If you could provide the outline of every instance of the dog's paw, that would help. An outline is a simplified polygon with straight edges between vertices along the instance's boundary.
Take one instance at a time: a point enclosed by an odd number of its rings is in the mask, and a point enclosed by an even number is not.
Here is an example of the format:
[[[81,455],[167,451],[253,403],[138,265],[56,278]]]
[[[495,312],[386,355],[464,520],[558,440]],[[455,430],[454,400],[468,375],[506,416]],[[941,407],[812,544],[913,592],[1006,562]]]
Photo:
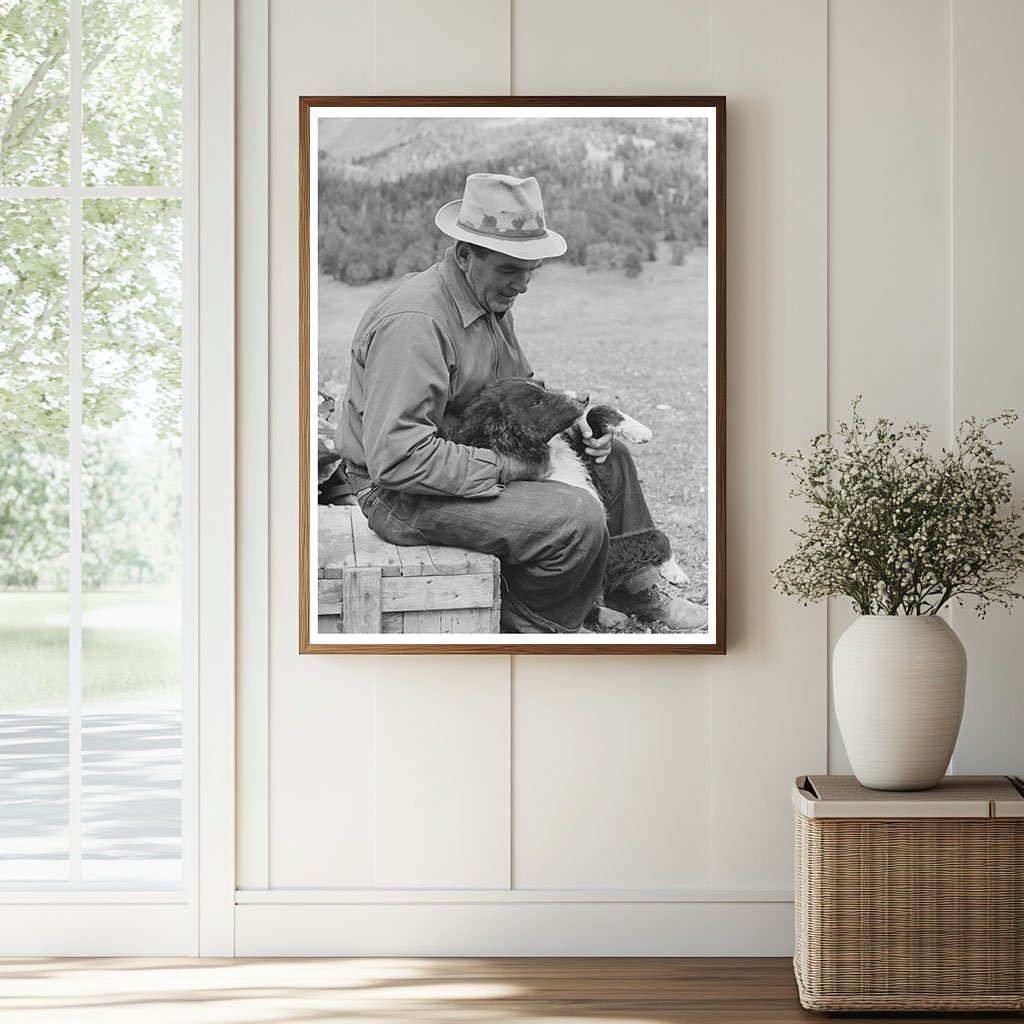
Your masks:
[[[646,443],[653,439],[653,432],[647,427],[615,407],[605,404],[590,406],[586,413],[586,420],[595,437],[601,437],[608,433],[630,442],[640,444]]]
[[[623,418],[621,423],[616,427],[615,432],[621,438],[632,443],[643,444],[650,442],[653,438],[653,432],[648,427],[626,414],[622,414]]]
[[[663,579],[670,583],[683,588],[687,587],[690,582],[690,577],[681,569],[674,556],[667,561],[658,566],[658,570]]]

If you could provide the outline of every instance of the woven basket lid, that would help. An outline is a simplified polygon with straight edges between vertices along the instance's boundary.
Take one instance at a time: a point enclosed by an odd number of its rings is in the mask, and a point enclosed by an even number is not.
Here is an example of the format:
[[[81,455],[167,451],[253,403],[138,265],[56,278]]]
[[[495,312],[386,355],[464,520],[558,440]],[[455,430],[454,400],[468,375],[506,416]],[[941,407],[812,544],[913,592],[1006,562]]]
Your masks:
[[[854,776],[834,775],[816,775],[797,778],[792,791],[793,805],[806,817],[823,818],[1024,818],[1024,783],[1006,776],[948,776],[936,787],[930,790],[906,792],[873,790],[861,786]]]

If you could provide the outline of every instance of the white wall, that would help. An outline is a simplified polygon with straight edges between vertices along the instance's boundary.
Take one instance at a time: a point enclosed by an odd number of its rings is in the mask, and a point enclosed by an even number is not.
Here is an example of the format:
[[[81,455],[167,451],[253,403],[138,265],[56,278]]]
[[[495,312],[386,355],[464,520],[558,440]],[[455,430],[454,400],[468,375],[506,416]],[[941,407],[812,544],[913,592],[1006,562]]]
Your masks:
[[[238,9],[239,754],[238,953],[691,954],[786,954],[792,949],[790,784],[795,775],[845,767],[841,743],[828,718],[828,651],[849,618],[845,608],[805,608],[772,592],[769,570],[787,551],[800,513],[770,450],[796,447],[840,416],[860,391],[867,413],[928,418],[945,434],[959,416],[1019,404],[1024,366],[1015,298],[1024,292],[1024,204],[1015,170],[1024,154],[1017,123],[1024,78],[1016,60],[1024,9],[1016,0],[636,0],[627,5],[570,0],[243,0]],[[297,112],[299,95],[391,94],[723,94],[727,97],[728,195],[728,654],[724,657],[297,656]],[[994,773],[1024,770],[1024,753],[1012,720],[1024,721],[1020,629],[997,613],[981,624],[955,617],[971,659],[969,705],[955,770]],[[1024,431],[1015,432],[1006,450],[1024,466]]]

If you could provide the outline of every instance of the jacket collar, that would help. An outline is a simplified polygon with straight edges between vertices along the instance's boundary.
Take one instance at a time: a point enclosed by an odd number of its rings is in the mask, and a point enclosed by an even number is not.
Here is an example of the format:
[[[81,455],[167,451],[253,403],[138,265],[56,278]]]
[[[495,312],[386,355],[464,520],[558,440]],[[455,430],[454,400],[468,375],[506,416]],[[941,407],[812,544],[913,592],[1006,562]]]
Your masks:
[[[468,283],[463,272],[456,262],[454,245],[447,249],[439,266],[439,271],[453,298],[461,316],[463,327],[467,327],[482,316],[486,316],[487,312],[480,304]]]

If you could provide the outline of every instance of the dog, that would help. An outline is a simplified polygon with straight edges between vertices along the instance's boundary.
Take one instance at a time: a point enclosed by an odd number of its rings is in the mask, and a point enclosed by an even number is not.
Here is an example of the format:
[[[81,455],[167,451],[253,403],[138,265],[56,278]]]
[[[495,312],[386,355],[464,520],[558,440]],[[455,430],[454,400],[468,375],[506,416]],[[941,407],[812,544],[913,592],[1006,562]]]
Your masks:
[[[608,434],[636,444],[648,443],[654,436],[649,428],[611,405],[590,405],[589,394],[547,389],[543,382],[530,378],[510,378],[485,385],[464,408],[450,438],[458,443],[486,448],[536,465],[547,472],[544,481],[559,481],[582,489],[603,505],[593,477],[593,461],[584,456],[584,441],[577,424],[584,415],[595,438]],[[664,580],[684,588],[690,581],[673,556],[667,536],[661,530],[651,529],[613,537],[602,587],[608,593],[645,569],[656,567]]]

